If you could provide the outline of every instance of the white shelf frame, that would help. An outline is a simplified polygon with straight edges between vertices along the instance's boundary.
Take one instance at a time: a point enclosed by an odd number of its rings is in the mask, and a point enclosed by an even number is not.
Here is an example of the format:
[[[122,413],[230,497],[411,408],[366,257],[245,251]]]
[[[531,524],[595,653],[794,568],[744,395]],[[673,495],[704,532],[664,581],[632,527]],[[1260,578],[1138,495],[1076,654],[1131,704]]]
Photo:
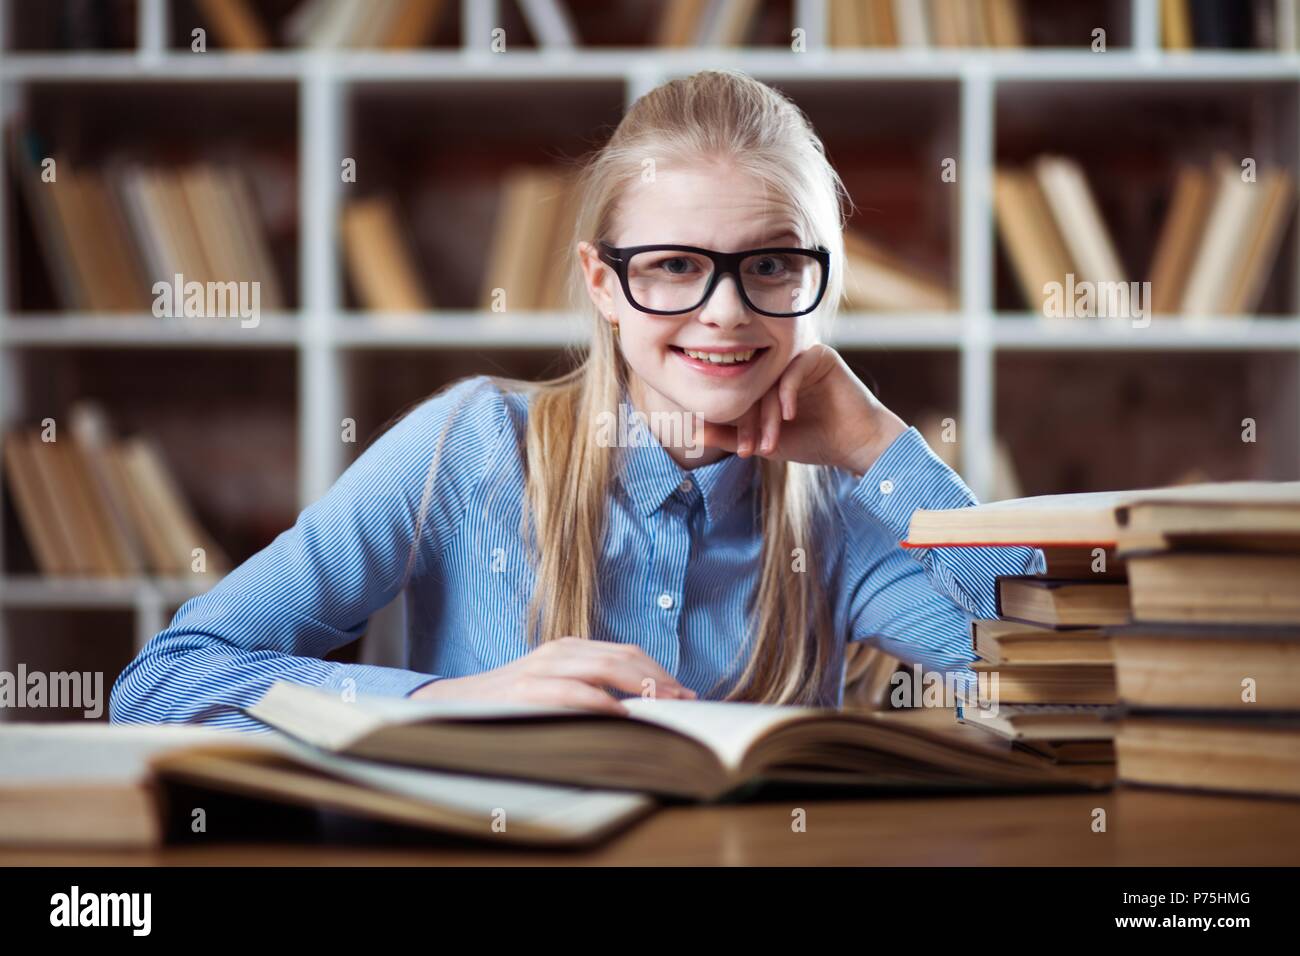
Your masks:
[[[65,54],[0,52],[0,117],[6,124],[24,85],[58,81],[241,83],[260,81],[297,84],[299,111],[300,200],[299,311],[264,316],[256,329],[240,329],[237,320],[159,320],[148,314],[105,317],[81,314],[14,317],[7,302],[8,276],[0,284],[0,425],[8,426],[20,403],[13,390],[15,364],[24,350],[105,347],[180,349],[211,347],[294,351],[298,358],[298,503],[302,508],[322,495],[346,464],[339,434],[351,355],[373,349],[557,349],[581,342],[585,331],[573,316],[547,312],[515,319],[465,310],[401,316],[356,314],[344,311],[334,230],[340,198],[339,160],[346,154],[348,93],[354,84],[375,81],[453,83],[508,79],[612,80],[622,82],[628,104],[663,80],[708,66],[741,68],[760,76],[846,81],[947,80],[957,83],[960,101],[958,255],[961,308],[952,314],[839,316],[831,343],[843,348],[942,351],[956,355],[961,373],[959,411],[964,476],[979,496],[986,497],[992,485],[998,355],[1023,351],[1209,351],[1284,353],[1300,363],[1300,313],[1275,320],[1229,317],[1198,320],[1154,319],[1149,329],[1137,330],[995,313],[993,296],[994,238],[991,205],[997,94],[1000,84],[1030,81],[1283,81],[1300,84],[1300,53],[1270,51],[1166,53],[1159,48],[1157,0],[1130,0],[1132,46],[1098,54],[1079,50],[843,50],[826,46],[826,0],[795,0],[796,21],[807,30],[808,52],[797,54],[776,48],[668,50],[654,48],[488,51],[487,40],[496,18],[496,0],[461,0],[464,31],[459,49],[393,53],[277,51],[255,54],[170,50],[170,0],[140,0],[137,50]],[[165,611],[203,589],[182,580],[62,581],[0,575],[0,607],[96,607],[135,610],[138,644],[165,625]],[[0,0],[0,51],[4,43],[11,0]],[[7,264],[7,229],[0,229],[0,263]],[[6,190],[0,190],[0,223],[6,223]],[[4,617],[0,614],[0,659],[4,652]],[[0,150],[0,183],[8,160]]]

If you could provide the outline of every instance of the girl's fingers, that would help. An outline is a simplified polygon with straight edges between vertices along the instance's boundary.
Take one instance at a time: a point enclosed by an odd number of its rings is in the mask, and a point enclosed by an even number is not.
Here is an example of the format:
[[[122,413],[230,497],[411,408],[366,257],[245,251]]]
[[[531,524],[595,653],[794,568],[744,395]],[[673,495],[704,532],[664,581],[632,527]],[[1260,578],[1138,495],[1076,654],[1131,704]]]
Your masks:
[[[705,422],[702,429],[701,441],[705,447],[716,447],[728,452],[736,452],[738,439],[737,430],[731,425],[721,425]]]
[[[815,349],[808,349],[796,356],[788,365],[777,384],[783,421],[793,420],[797,413],[797,397],[803,382],[810,369],[814,367],[818,359]]]
[[[592,641],[602,652],[599,659],[608,683],[630,693],[641,694],[645,691],[644,682],[648,679],[653,681],[656,694],[662,693],[673,696],[694,696],[692,692],[637,645],[600,641]]]
[[[531,678],[521,697],[526,701],[546,706],[570,707],[618,716],[628,716],[628,710],[622,703],[605,691],[576,679],[556,677]]]
[[[758,407],[754,404],[737,421],[736,426],[738,435],[737,454],[744,458],[753,454],[757,443],[758,427]]]
[[[676,697],[689,697],[695,695],[637,645],[604,641],[572,638],[557,643],[567,651],[554,657],[546,672],[553,676],[575,678],[592,684],[614,686],[629,693],[642,694],[645,689],[644,682],[648,679],[654,682],[655,693]]]
[[[612,687],[629,694],[640,696],[652,688],[653,696],[680,697],[686,691],[671,678],[666,681],[661,681],[647,670],[630,660],[620,661],[611,657],[599,658],[573,659],[554,672],[553,676],[578,680],[597,688]]]
[[[774,390],[769,390],[761,400],[760,414],[761,428],[761,437],[758,450],[761,455],[771,455],[776,449],[781,426],[781,412],[779,394]]]

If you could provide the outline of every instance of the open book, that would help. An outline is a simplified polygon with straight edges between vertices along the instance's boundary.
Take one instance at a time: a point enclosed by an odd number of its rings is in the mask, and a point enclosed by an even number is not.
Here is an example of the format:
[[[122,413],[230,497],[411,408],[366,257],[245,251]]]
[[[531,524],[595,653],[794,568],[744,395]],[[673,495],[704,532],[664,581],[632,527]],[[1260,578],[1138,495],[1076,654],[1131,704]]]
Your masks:
[[[630,717],[527,705],[366,697],[347,703],[335,693],[278,681],[247,713],[270,727],[328,753],[406,765],[656,794],[684,799],[713,800],[760,782],[950,789],[1024,788],[1081,786],[1079,778],[956,722],[918,721],[915,715],[739,703],[631,698],[625,701]]]

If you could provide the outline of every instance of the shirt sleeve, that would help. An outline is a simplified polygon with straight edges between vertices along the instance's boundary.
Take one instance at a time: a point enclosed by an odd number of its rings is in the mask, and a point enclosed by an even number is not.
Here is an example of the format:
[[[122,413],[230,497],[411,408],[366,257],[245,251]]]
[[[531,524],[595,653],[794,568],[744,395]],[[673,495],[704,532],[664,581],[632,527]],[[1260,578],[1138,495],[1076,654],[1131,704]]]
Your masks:
[[[169,626],[153,637],[115,682],[109,701],[112,722],[189,722],[251,730],[264,729],[238,710],[255,702],[275,680],[284,680],[348,693],[402,696],[438,677],[410,670],[321,660],[325,654],[360,637],[371,615],[393,600],[409,580],[437,558],[458,529],[506,435],[509,418],[502,394],[481,376],[462,382],[416,407],[370,445],[321,498],[301,512],[294,524],[205,593],[189,600],[177,612]],[[421,501],[427,497],[427,511],[413,552]],[[435,495],[430,470],[441,438]]]
[[[903,548],[911,516],[917,509],[952,509],[979,503],[965,482],[935,454],[914,426],[898,436],[859,481],[849,483],[841,502],[846,525],[841,584],[846,587],[851,640],[872,640],[894,655],[941,670],[968,673],[971,660],[969,621],[996,617],[996,578],[1001,575],[1036,574],[1046,569],[1042,551],[1028,547],[975,547]]]

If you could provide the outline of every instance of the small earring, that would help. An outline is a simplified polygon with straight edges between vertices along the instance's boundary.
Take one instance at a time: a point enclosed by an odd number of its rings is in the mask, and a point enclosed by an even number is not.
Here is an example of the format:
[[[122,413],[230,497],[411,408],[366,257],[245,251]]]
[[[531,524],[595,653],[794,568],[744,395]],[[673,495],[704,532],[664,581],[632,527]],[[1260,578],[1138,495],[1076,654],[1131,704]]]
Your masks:
[[[619,334],[620,328],[619,323],[614,321],[612,313],[608,318],[609,318],[612,329],[612,334],[617,337]]]

